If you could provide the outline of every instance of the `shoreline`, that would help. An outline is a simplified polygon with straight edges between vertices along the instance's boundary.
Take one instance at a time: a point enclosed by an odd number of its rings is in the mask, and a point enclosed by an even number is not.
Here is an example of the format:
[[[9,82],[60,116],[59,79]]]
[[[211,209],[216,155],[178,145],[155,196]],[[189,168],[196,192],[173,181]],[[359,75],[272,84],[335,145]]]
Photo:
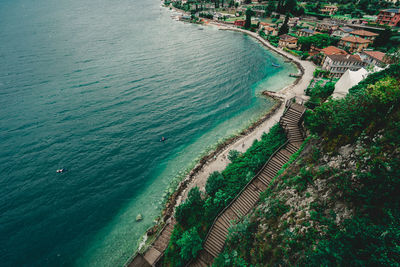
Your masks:
[[[141,251],[145,252],[150,245],[157,239],[159,235],[168,224],[176,206],[186,199],[187,195],[191,188],[197,186],[203,191],[210,172],[223,170],[230,162],[227,157],[229,151],[233,149],[242,152],[246,151],[252,144],[254,140],[259,139],[264,132],[268,132],[270,128],[278,122],[280,117],[283,113],[285,105],[281,105],[287,100],[296,97],[302,101],[307,99],[304,92],[313,76],[315,65],[308,61],[304,61],[286,52],[271,45],[261,37],[255,33],[213,21],[209,21],[206,26],[210,25],[218,27],[221,30],[229,30],[244,33],[254,38],[266,48],[291,61],[297,68],[299,72],[299,77],[291,84],[276,92],[272,92],[267,90],[263,91],[261,95],[274,99],[275,104],[268,112],[255,122],[238,134],[225,140],[209,153],[201,158],[198,162],[178,185],[174,191],[168,198],[155,225],[146,231],[135,254],[128,260],[126,265],[128,265],[137,254]],[[183,11],[173,8],[174,11],[184,13]]]

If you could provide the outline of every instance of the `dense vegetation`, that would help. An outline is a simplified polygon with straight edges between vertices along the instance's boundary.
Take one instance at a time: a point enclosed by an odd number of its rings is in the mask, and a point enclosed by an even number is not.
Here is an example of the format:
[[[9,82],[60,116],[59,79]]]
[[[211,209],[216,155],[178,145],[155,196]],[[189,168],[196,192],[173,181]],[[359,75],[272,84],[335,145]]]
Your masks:
[[[310,98],[306,103],[305,106],[308,108],[313,109],[318,106],[322,103],[334,92],[335,88],[335,83],[331,81],[326,83],[326,84],[322,86],[318,84],[311,88],[307,88],[305,91],[306,95],[311,97]]]
[[[304,150],[282,174],[275,178],[271,186],[263,193],[261,202],[254,212],[230,230],[229,237],[224,252],[214,261],[214,266],[250,266],[269,265],[332,266],[398,266],[400,259],[400,164],[400,65],[394,65],[384,71],[371,75],[352,90],[344,99],[336,100],[330,99],[306,114],[306,125],[313,136],[304,146]]]
[[[329,34],[318,34],[307,37],[299,37],[298,44],[303,51],[309,51],[312,45],[313,46],[317,48],[324,48],[328,46],[335,46],[339,43],[340,38],[328,35]]]
[[[240,153],[234,150],[230,151],[228,157],[231,162],[222,173],[216,172],[212,173],[208,179],[205,188],[207,192],[202,192],[196,187],[190,190],[188,197],[181,205],[177,207],[175,216],[177,223],[174,228],[169,245],[166,251],[163,264],[166,266],[182,266],[196,256],[201,247],[204,238],[215,217],[237,194],[250,180],[263,165],[276,149],[286,141],[285,133],[278,124],[271,128],[269,134],[264,134],[259,142],[256,140],[250,148],[244,153]]]

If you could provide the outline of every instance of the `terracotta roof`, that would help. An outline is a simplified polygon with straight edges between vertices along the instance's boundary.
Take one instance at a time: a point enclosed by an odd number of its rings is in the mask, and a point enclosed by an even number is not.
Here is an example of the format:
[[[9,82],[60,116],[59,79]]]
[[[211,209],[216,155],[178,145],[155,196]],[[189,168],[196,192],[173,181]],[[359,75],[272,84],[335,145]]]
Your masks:
[[[362,36],[366,36],[370,37],[374,36],[378,36],[378,34],[364,30],[357,30],[350,32],[352,34]]]
[[[274,31],[276,29],[274,28],[269,26],[265,26],[267,27],[264,27],[264,30],[270,31]]]
[[[363,53],[369,56],[382,62],[384,62],[385,53],[378,51],[370,51],[366,50],[362,52],[365,52]]]
[[[286,41],[290,41],[297,40],[297,38],[286,34],[282,34],[284,35],[279,36],[281,40]]]
[[[361,58],[359,56],[349,55],[330,55],[326,57],[328,57],[334,61],[345,62],[362,62]]]
[[[348,37],[343,37],[341,40],[343,41],[355,43],[368,43],[372,42],[370,40],[366,40],[366,39],[354,36],[346,36]]]
[[[321,52],[328,56],[329,55],[346,55],[347,53],[347,52],[334,46],[329,46],[321,50]]]

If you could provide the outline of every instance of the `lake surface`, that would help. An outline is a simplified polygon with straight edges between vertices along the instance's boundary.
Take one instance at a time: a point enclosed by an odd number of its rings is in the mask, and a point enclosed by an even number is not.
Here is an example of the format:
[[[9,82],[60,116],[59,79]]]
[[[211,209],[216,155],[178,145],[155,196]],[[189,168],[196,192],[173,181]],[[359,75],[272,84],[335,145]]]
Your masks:
[[[163,195],[173,179],[189,167],[208,149],[224,138],[238,132],[271,108],[272,102],[260,96],[262,89],[277,90],[294,81],[287,76],[296,69],[245,35],[216,29],[178,22],[171,19],[171,11],[161,7],[158,0],[66,0],[62,1],[40,0],[0,0],[0,266],[122,266],[136,249],[141,236],[159,214]],[[134,222],[140,212],[145,217],[142,222]],[[271,62],[282,64],[282,68],[271,68]],[[55,173],[58,168],[67,168],[67,173]],[[168,139],[160,143],[161,135]]]

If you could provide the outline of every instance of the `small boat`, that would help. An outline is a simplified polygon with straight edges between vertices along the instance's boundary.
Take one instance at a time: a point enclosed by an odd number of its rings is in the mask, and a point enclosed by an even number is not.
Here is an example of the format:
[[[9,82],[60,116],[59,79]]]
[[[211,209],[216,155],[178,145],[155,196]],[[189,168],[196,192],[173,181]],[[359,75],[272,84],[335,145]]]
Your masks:
[[[162,138],[161,137],[160,142],[163,142],[167,140],[163,135]]]
[[[270,64],[274,67],[278,68],[281,67],[279,64],[274,63]]]
[[[57,173],[63,173],[67,171],[65,170],[67,169],[64,168],[56,170]]]

